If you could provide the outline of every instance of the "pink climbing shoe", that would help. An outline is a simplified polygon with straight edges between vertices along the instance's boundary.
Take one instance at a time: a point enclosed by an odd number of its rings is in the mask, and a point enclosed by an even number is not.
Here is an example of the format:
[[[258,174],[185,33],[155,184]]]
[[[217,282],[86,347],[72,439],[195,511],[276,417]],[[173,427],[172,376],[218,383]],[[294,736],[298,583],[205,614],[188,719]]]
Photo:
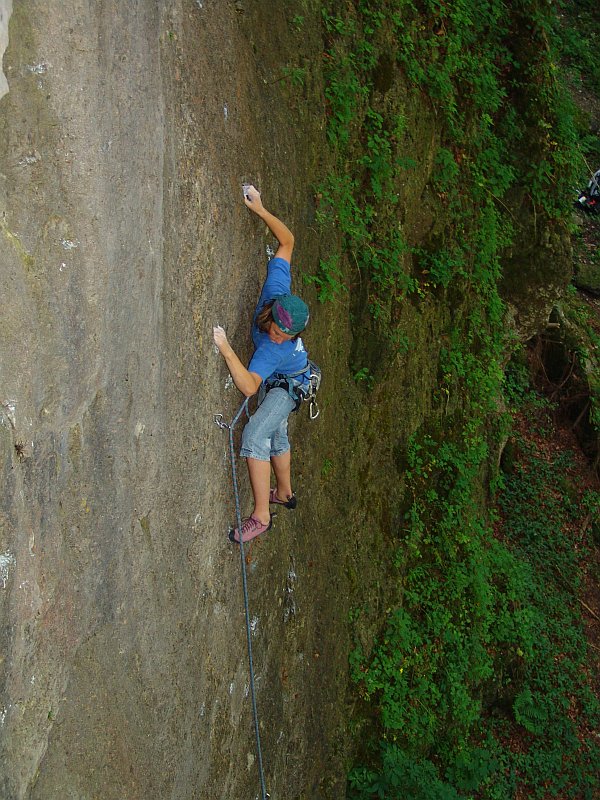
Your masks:
[[[272,526],[272,514],[270,517],[269,522],[265,524],[251,515],[251,516],[242,521],[242,540],[244,543],[269,530]],[[237,528],[229,531],[229,537],[230,541],[239,543],[240,540]]]
[[[277,495],[277,489],[273,488],[270,492],[269,498],[269,502],[273,504],[280,504],[289,509],[295,509],[297,504],[297,500],[295,495],[293,492],[285,501],[280,499]]]

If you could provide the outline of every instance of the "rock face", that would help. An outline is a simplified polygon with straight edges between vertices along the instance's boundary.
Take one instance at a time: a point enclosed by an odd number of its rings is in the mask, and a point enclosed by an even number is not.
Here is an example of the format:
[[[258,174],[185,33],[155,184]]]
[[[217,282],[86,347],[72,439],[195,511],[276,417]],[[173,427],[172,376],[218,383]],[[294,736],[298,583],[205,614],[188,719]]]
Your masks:
[[[318,243],[305,227],[310,220],[311,152],[277,100],[282,87],[271,40],[290,48],[288,21],[279,5],[200,2],[22,2],[14,6],[3,64],[9,91],[0,101],[1,316],[0,321],[0,448],[4,489],[0,502],[0,797],[4,800],[67,798],[231,798],[255,796],[258,784],[248,690],[248,673],[238,553],[225,539],[233,514],[226,436],[212,421],[216,411],[230,419],[241,400],[212,346],[212,324],[223,323],[242,354],[248,356],[250,315],[265,270],[267,235],[241,202],[241,183],[250,179],[262,187],[265,204],[285,218],[298,234],[300,259],[316,258]],[[321,796],[341,796],[344,776],[340,697],[347,647],[342,624],[333,638],[340,601],[331,573],[331,541],[308,528],[307,508],[292,528],[281,515],[274,534],[255,546],[249,568],[259,708],[268,785],[282,796]],[[298,448],[298,494],[315,466]],[[324,132],[316,117],[305,120],[305,134],[322,144]],[[5,33],[10,2],[0,7],[0,25]],[[297,420],[298,442],[309,432],[305,420]],[[247,506],[250,491],[242,474],[243,503]],[[318,50],[319,42],[304,41],[305,50]]]

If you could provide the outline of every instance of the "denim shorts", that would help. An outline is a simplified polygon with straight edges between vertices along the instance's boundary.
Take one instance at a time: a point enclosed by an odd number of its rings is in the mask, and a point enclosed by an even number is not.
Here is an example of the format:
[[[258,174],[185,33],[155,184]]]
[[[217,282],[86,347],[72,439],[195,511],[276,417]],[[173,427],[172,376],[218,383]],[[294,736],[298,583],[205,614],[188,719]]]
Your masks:
[[[284,388],[274,388],[265,394],[261,386],[258,407],[244,428],[242,435],[242,442],[240,452],[241,457],[267,461],[273,456],[279,456],[291,449],[287,433],[289,415],[295,406],[295,402]]]

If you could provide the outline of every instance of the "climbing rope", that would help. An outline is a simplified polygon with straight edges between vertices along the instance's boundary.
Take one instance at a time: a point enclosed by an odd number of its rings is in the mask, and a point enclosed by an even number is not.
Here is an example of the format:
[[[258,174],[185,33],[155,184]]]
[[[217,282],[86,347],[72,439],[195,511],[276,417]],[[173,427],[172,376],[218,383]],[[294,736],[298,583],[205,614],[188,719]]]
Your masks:
[[[214,421],[222,429],[229,429],[229,445],[235,506],[237,529],[240,533],[239,547],[243,589],[250,682],[250,691],[256,742],[257,758],[262,800],[267,800],[271,796],[267,793],[265,782],[256,698],[253,658],[252,651],[250,613],[244,545],[241,534],[242,524],[234,442],[234,428],[245,411],[248,416],[248,408],[249,398],[246,398],[230,424],[224,422],[222,413],[215,415]]]

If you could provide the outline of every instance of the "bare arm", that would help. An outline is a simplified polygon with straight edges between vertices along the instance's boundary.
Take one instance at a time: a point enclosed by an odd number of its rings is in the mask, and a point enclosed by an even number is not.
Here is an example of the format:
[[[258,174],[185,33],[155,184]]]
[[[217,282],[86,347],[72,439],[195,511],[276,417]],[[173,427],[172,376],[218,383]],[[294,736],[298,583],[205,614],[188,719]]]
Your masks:
[[[254,186],[249,186],[246,195],[244,199],[246,206],[250,209],[265,222],[279,243],[278,249],[275,256],[283,258],[290,263],[294,245],[294,236],[284,223],[272,214],[263,206],[260,193]]]
[[[214,341],[224,358],[235,385],[247,398],[255,394],[260,386],[262,379],[257,373],[249,372],[240,360],[229,343],[224,330],[220,325],[213,328],[213,335]]]

